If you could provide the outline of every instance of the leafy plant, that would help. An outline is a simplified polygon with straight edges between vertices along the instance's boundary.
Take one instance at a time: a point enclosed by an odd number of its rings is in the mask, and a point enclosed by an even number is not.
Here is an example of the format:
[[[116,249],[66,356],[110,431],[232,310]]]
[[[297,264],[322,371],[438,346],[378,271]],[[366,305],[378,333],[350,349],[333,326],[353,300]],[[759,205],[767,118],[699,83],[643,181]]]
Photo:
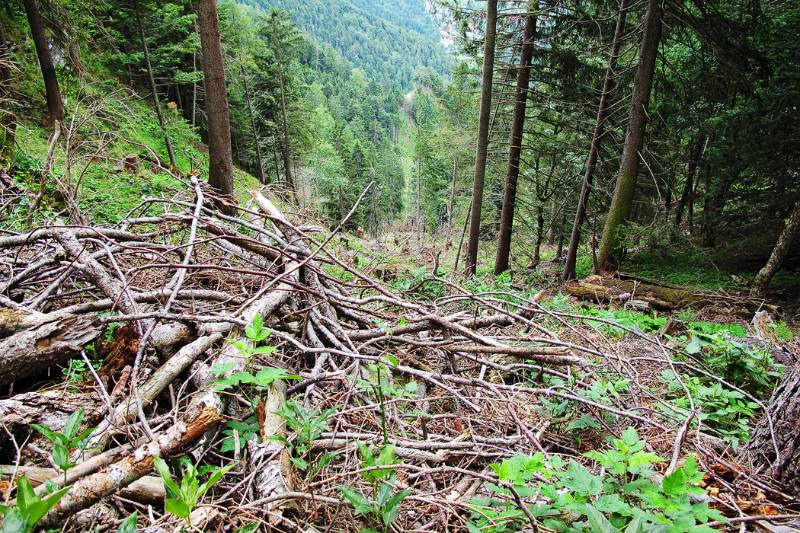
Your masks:
[[[310,411],[305,408],[302,403],[293,398],[285,403],[277,413],[285,420],[287,425],[295,434],[296,438],[291,442],[280,436],[275,437],[290,446],[293,452],[291,460],[294,465],[301,470],[308,471],[312,467],[310,472],[311,478],[317,472],[330,464],[337,454],[333,453],[326,453],[313,465],[308,461],[307,457],[315,440],[320,437],[323,432],[329,429],[326,420],[338,410],[334,407],[323,411],[318,407]]]
[[[4,517],[3,522],[0,528],[0,533],[27,533],[32,532],[38,523],[60,500],[71,487],[66,487],[50,492],[43,498],[36,495],[28,478],[22,475],[17,482],[17,490],[15,506],[0,505],[0,512]]]
[[[182,470],[182,476],[179,484],[173,479],[168,465],[162,458],[154,456],[154,466],[164,482],[167,494],[165,501],[165,507],[166,511],[184,520],[190,524],[190,516],[199,501],[230,469],[234,467],[235,463],[222,467],[207,466],[197,469],[189,458],[185,456],[180,459]],[[208,479],[201,483],[200,477],[209,473]]]
[[[741,392],[729,389],[718,382],[709,383],[704,379],[694,376],[684,375],[681,379],[691,395],[696,407],[699,411],[699,421],[716,433],[724,440],[729,441],[735,450],[740,443],[749,439],[749,421],[753,418],[758,405],[748,400]],[[691,406],[683,388],[680,384],[671,370],[665,370],[661,375],[662,380],[667,384],[668,393],[672,398],[670,402],[680,408],[688,411]],[[696,427],[697,422],[693,420],[693,426]]]
[[[520,530],[527,521],[527,515],[510,496],[515,492],[519,498],[535,498],[535,503],[527,504],[527,512],[546,528],[569,533],[624,531],[630,533],[658,531],[681,532],[710,532],[714,530],[704,524],[711,520],[725,520],[721,514],[704,503],[694,503],[689,495],[702,495],[706,492],[696,485],[704,479],[693,456],[686,457],[683,466],[657,482],[653,466],[665,460],[648,450],[634,428],[627,428],[620,439],[613,439],[611,447],[602,451],[591,451],[583,454],[602,466],[601,475],[596,475],[574,460],[567,464],[558,456],[546,457],[542,452],[531,456],[515,456],[492,466],[501,484],[487,484],[492,497],[472,499],[472,519],[468,526],[471,532],[495,533]]]
[[[263,317],[259,314],[255,314],[252,323],[246,326],[244,330],[247,341],[238,340],[238,339],[229,340],[230,343],[237,348],[246,361],[246,368],[251,367],[253,355],[271,355],[277,348],[270,346],[258,346],[258,344],[266,340],[271,334],[271,329],[264,327]]]
[[[83,420],[84,412],[80,407],[76,412],[72,413],[66,420],[64,428],[62,432],[58,432],[39,424],[32,424],[30,425],[50,441],[52,445],[52,449],[51,456],[54,463],[62,470],[65,479],[69,469],[76,465],[70,459],[70,454],[73,450],[81,447],[84,441],[91,432],[93,428],[88,428],[82,433],[78,433],[81,424]]]
[[[138,521],[138,512],[134,511],[124,520],[120,524],[117,529],[117,533],[136,533],[137,529]]]
[[[251,416],[243,421],[229,420],[226,424],[227,428],[221,433],[225,436],[220,446],[220,452],[224,453],[236,450],[236,440],[234,437],[234,431],[238,432],[239,438],[239,449],[259,434],[259,423],[255,416]]]
[[[757,348],[736,340],[722,333],[711,334],[694,332],[685,347],[685,352],[691,355],[704,354],[703,360],[716,374],[739,387],[757,396],[769,396],[783,372],[783,366],[774,362],[770,352],[765,349]]]
[[[361,467],[368,469],[361,472],[361,476],[372,484],[373,494],[371,498],[357,490],[347,487],[340,487],[339,490],[344,498],[349,501],[358,515],[365,515],[371,518],[374,522],[382,524],[385,533],[389,527],[398,517],[401,502],[412,493],[411,489],[406,489],[396,492],[393,485],[397,481],[393,466],[397,466],[397,460],[395,456],[395,446],[390,444],[383,446],[377,456],[364,443],[359,443],[358,447],[361,458]]]
[[[253,374],[249,371],[240,371],[218,379],[214,389],[218,391],[223,391],[238,387],[249,387],[259,393],[266,392],[273,383],[277,380],[283,380],[300,379],[300,375],[290,374],[286,369],[266,367]],[[212,369],[212,373],[219,375],[223,375],[228,374],[235,366],[234,362],[215,365]]]

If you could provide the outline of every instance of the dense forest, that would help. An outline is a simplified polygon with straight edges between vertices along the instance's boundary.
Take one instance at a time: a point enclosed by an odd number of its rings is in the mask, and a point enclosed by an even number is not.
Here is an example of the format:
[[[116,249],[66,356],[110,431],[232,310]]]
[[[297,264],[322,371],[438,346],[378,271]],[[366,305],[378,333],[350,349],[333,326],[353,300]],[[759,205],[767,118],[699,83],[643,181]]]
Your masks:
[[[800,5],[792,0],[9,0],[0,5],[0,473],[0,533],[47,531],[304,531],[624,532],[789,531],[800,530],[800,314]]]

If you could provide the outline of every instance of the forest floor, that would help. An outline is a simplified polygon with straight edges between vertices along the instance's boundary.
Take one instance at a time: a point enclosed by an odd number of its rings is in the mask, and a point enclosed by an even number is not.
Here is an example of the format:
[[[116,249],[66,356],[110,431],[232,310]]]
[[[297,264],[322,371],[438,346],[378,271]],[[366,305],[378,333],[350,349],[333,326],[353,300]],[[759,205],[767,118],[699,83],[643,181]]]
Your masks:
[[[318,220],[268,191],[245,202],[235,218],[217,212],[212,193],[191,177],[174,176],[182,190],[170,198],[153,197],[116,223],[9,230],[0,240],[5,266],[4,303],[16,311],[2,317],[0,418],[8,438],[1,446],[3,500],[21,513],[44,493],[41,524],[73,531],[117,530],[135,522],[141,531],[209,530],[354,531],[364,528],[395,531],[649,531],[668,523],[676,532],[737,528],[746,523],[774,529],[797,523],[797,500],[757,469],[741,449],[759,423],[772,388],[800,353],[800,341],[781,316],[742,317],[731,288],[718,287],[712,303],[667,313],[641,310],[622,300],[606,305],[576,300],[560,292],[548,264],[516,277],[481,274],[470,281],[449,275],[456,259],[402,226],[373,239],[322,229]],[[2,193],[6,205],[23,205],[31,199],[24,180],[4,179]],[[41,487],[23,498],[24,478]]]

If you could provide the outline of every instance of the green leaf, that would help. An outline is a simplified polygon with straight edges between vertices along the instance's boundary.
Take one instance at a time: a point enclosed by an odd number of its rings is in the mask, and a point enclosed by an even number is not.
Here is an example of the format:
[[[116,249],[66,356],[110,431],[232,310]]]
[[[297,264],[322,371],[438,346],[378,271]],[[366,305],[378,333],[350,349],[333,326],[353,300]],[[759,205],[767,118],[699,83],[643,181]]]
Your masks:
[[[60,443],[55,443],[53,446],[52,457],[54,462],[61,470],[66,471],[71,468],[75,464],[70,461],[69,452],[67,447]]]
[[[25,475],[19,478],[17,485],[17,506],[24,511],[38,499],[29,480]]]
[[[641,526],[641,518],[637,517],[628,524],[623,533],[639,533]]]
[[[254,524],[249,524],[241,527],[235,530],[234,533],[254,533],[258,528],[260,524],[258,523],[252,523]]]
[[[562,478],[565,487],[570,489],[579,494],[595,496],[599,494],[602,490],[602,479],[591,474],[586,468],[574,461],[570,461],[568,468]]]
[[[77,411],[70,415],[65,423],[63,433],[67,438],[68,440],[72,440],[75,436],[82,422],[84,413],[83,408],[79,408]]]
[[[33,428],[47,438],[50,442],[54,443],[59,442],[67,444],[68,440],[66,436],[42,425],[36,424],[30,424]]]
[[[257,354],[260,355],[270,355],[275,352],[278,348],[271,346],[261,346],[253,349],[251,353],[255,355]]]
[[[121,522],[117,530],[117,533],[136,533],[137,529],[138,521],[138,512],[134,511],[133,513],[129,515],[126,519]]]
[[[702,342],[698,336],[692,336],[691,340],[687,345],[685,349],[685,353],[692,355],[696,354],[702,351],[703,345],[706,344]]]
[[[166,489],[169,495],[175,497],[179,496],[181,492],[179,487],[175,482],[171,474],[168,466],[164,460],[157,456],[153,456],[154,467],[163,480]]]
[[[237,463],[233,463],[220,468],[216,468],[207,481],[200,485],[197,491],[199,497],[201,497],[215,484],[229,471],[234,467],[235,467]]]
[[[228,373],[237,367],[237,364],[233,362],[225,362],[223,363],[219,363],[214,365],[211,370],[211,373],[217,375],[223,375]]]
[[[51,509],[56,506],[62,497],[69,491],[71,487],[67,486],[49,495],[45,499],[39,500],[37,496],[34,504],[27,506],[27,519],[30,525],[33,526],[38,523],[41,518]]]
[[[2,525],[0,529],[0,533],[27,533],[30,527],[30,526],[19,509],[13,506],[5,515]]]
[[[356,514],[360,515],[370,513],[372,510],[372,503],[359,492],[349,488],[350,487],[339,487],[339,490],[343,497],[347,499],[353,506]]]
[[[383,506],[382,517],[383,523],[387,526],[394,522],[398,515],[399,514],[400,504],[403,500],[411,494],[411,489],[404,489],[391,497],[384,507]]]
[[[183,501],[178,499],[172,498],[167,498],[165,502],[165,507],[166,511],[176,516],[184,519],[188,518],[191,512],[187,504]]]
[[[594,533],[616,533],[617,531],[615,527],[606,518],[603,514],[590,504],[586,504],[585,509],[587,513],[589,523]]]

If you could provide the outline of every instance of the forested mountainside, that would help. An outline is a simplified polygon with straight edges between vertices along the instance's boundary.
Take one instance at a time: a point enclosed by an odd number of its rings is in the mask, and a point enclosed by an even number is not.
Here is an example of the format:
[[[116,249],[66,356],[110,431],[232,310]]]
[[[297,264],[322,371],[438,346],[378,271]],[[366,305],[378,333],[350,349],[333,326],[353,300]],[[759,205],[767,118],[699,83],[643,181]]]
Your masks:
[[[330,45],[347,60],[365,71],[373,79],[381,84],[407,90],[411,88],[412,74],[417,66],[431,67],[440,74],[445,74],[452,64],[452,60],[445,52],[440,41],[439,31],[426,11],[424,0],[311,0],[299,2],[291,0],[241,0],[246,4],[268,8],[274,7],[283,9],[290,13],[295,24],[318,41]]]
[[[307,0],[6,0],[0,3],[0,533],[264,532],[677,533],[800,531],[800,42],[800,4],[795,0]]]

